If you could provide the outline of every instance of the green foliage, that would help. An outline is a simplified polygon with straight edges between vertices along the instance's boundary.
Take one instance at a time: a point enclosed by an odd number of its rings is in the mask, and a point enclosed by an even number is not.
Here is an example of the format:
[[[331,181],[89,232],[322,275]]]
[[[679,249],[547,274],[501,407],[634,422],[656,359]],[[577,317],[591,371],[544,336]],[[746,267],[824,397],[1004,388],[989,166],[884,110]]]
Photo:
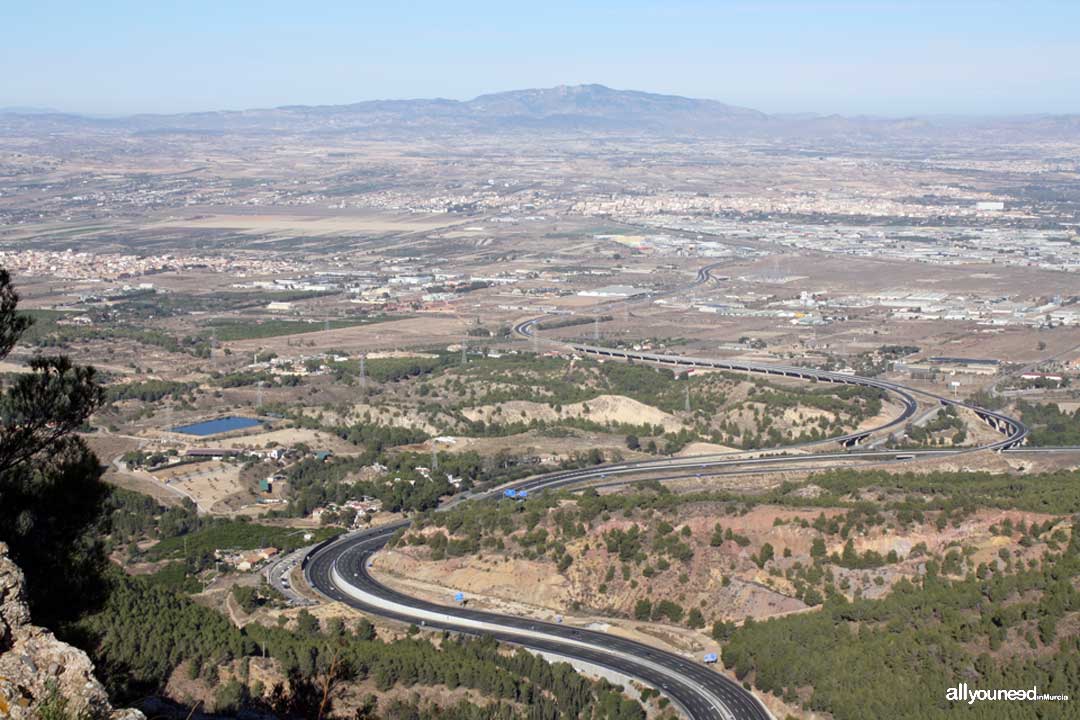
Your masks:
[[[373,452],[377,453],[386,448],[422,442],[427,439],[428,435],[419,429],[406,427],[372,424],[357,424],[339,433],[343,438],[354,444],[362,446]]]
[[[69,710],[70,700],[62,695],[56,682],[49,681],[45,698],[34,709],[34,716],[39,720],[81,720],[81,716],[77,716]]]
[[[673,533],[667,533],[661,534],[659,532],[653,540],[652,547],[653,551],[661,555],[665,555],[675,560],[686,562],[692,558],[693,554],[692,548],[686,543],[680,540],[680,536]]]
[[[244,585],[235,585],[232,589],[231,593],[238,606],[246,613],[252,613],[257,609],[259,602],[259,597],[256,588]]]
[[[439,454],[439,470],[426,477],[415,469],[430,464],[430,455],[400,452],[380,454],[370,450],[359,456],[335,458],[326,462],[309,459],[293,465],[287,472],[289,483],[289,513],[296,515],[306,515],[314,508],[329,502],[339,503],[368,496],[380,499],[385,509],[392,511],[419,511],[433,509],[441,498],[456,491],[447,478],[448,474],[462,479],[461,488],[486,487],[522,477],[535,471],[535,466],[517,465],[512,458],[501,456],[483,458],[475,452]],[[382,478],[349,482],[350,474],[379,460],[387,468]],[[462,508],[461,512],[473,512],[472,508]]]
[[[341,532],[340,528],[322,528],[314,530],[297,529],[222,518],[216,518],[206,522],[200,529],[190,533],[165,538],[145,552],[148,559],[153,561],[170,558],[199,558],[213,555],[214,550],[249,550],[268,547],[275,547],[285,552],[326,539]],[[303,535],[311,531],[315,536],[314,540],[305,540]]]
[[[666,619],[673,623],[677,623],[681,621],[685,613],[682,606],[668,599],[662,599],[655,603],[652,608],[651,619],[656,620]]]
[[[880,567],[886,564],[886,559],[875,551],[869,550],[860,555],[855,550],[853,540],[849,538],[846,543],[841,554],[832,556],[831,560],[834,564],[851,569],[870,569]]]
[[[263,384],[270,385],[275,385],[286,380],[268,372],[260,371],[240,371],[226,374],[212,373],[210,379],[211,383],[222,388],[233,388]]]
[[[189,594],[197,593],[203,591],[203,586],[192,574],[192,568],[186,562],[170,562],[152,574],[143,577],[149,584]]]
[[[549,330],[576,326],[595,323],[598,319],[599,322],[608,322],[614,319],[612,315],[602,315],[593,317],[583,316],[563,316],[549,320],[545,320],[536,324],[536,328],[540,330]]]
[[[234,677],[226,683],[219,686],[215,692],[214,697],[213,708],[216,713],[232,714],[237,712],[250,702],[250,697],[247,686]]]
[[[626,562],[636,559],[642,550],[642,534],[638,525],[634,524],[627,530],[615,528],[605,533],[604,538],[607,551],[617,555],[621,561]]]
[[[802,501],[785,493],[777,493],[763,497],[762,502],[798,505],[838,505],[851,504],[843,498],[866,488],[877,488],[884,492],[904,496],[904,501],[884,504],[891,507],[927,510],[986,507],[1061,514],[1080,512],[1080,471],[1060,471],[1017,475],[980,472],[942,472],[893,474],[880,471],[836,470],[812,476],[809,481],[825,490],[825,494],[810,501]]]
[[[30,370],[7,382],[0,395],[0,522],[0,541],[8,543],[13,560],[25,571],[30,602],[37,622],[54,624],[74,616],[82,607],[100,600],[99,574],[105,559],[96,528],[99,504],[107,492],[100,480],[101,466],[89,448],[75,435],[105,398],[93,369],[74,365],[64,356],[35,356],[28,364]],[[6,271],[0,270],[0,359],[7,354],[31,322],[16,312],[18,300]]]
[[[975,406],[991,410],[999,410],[1005,407],[1007,400],[1004,396],[991,393],[989,391],[980,389],[974,393],[968,398],[968,402]]]
[[[312,614],[300,612],[297,630],[251,624],[240,630],[216,613],[167,591],[116,573],[106,607],[81,621],[78,630],[93,641],[95,658],[116,697],[133,698],[158,690],[176,667],[186,660],[215,664],[266,653],[280,663],[295,691],[290,695],[280,690],[271,694],[270,710],[279,715],[304,714],[305,698],[318,697],[321,691],[307,697],[302,689],[315,689],[337,658],[337,680],[371,680],[379,690],[417,685],[473,688],[494,699],[521,703],[529,707],[530,718],[591,717],[615,720],[642,720],[644,716],[639,704],[626,701],[615,688],[604,682],[590,682],[564,663],[551,664],[523,650],[507,653],[491,638],[473,639],[444,634],[438,646],[418,636],[385,644],[374,636],[370,623],[362,623],[356,632],[323,632]],[[243,689],[227,683],[217,690],[218,709],[229,711],[247,701]]]
[[[714,622],[710,635],[718,642],[725,642],[729,640],[734,633],[737,627],[733,622],[719,621]]]
[[[127,324],[112,324],[116,318],[106,315],[106,311],[91,312],[90,317],[95,322],[95,326],[63,326],[55,321],[69,313],[32,310],[23,314],[36,321],[23,335],[23,341],[41,348],[55,347],[64,348],[74,342],[95,340],[108,342],[129,341],[163,349],[169,352],[190,354],[199,357],[209,357],[210,347],[204,339],[190,336],[179,338],[161,330],[134,326]]]
[[[775,555],[774,549],[771,544],[766,542],[762,546],[757,554],[751,557],[759,568],[763,568],[765,564],[774,559]]]
[[[758,690],[779,694],[793,689],[810,692],[809,709],[843,720],[877,717],[932,719],[953,717],[957,709],[944,702],[944,689],[964,680],[978,687],[1028,688],[1037,685],[1041,692],[1066,693],[1080,681],[1080,645],[1076,636],[1058,638],[1055,625],[1063,616],[1080,611],[1080,594],[1069,581],[1080,572],[1080,547],[1075,535],[1064,554],[1041,568],[1011,575],[997,573],[985,580],[970,576],[954,583],[930,572],[920,587],[902,579],[886,599],[848,603],[839,598],[828,601],[822,611],[751,623],[733,631],[723,653],[723,661],[741,679],[751,678]],[[1009,718],[1065,718],[1070,711],[1065,704],[1015,705]],[[1014,642],[1028,635],[1041,652],[1037,656],[1021,655],[990,656],[1004,635]],[[985,702],[965,709],[972,718],[999,718],[1000,707]]]
[[[129,383],[109,386],[106,391],[107,400],[113,402],[133,399],[148,403],[158,401],[170,396],[174,398],[191,392],[198,387],[198,383],[190,383],[159,380],[149,380]]]
[[[433,357],[379,358],[365,360],[365,372],[368,379],[381,383],[395,382],[418,376],[428,375],[459,362],[458,354],[441,353]],[[349,377],[360,377],[360,360],[350,360],[344,362],[331,364],[331,368],[342,378]]]
[[[208,658],[217,661],[256,653],[255,644],[248,639],[222,615],[186,600],[166,588],[152,586],[142,580],[114,572],[110,580],[108,598],[102,610],[85,617],[77,623],[77,633],[93,640],[94,653],[103,678],[113,694],[124,698],[137,697],[142,693],[156,690],[179,663],[192,658]]]
[[[902,446],[921,446],[931,444],[940,444],[940,434],[952,431],[951,440],[951,445],[961,445],[966,438],[966,426],[955,407],[950,405],[943,408],[929,421],[920,426],[909,424],[905,427],[906,439]]]
[[[1017,409],[1021,412],[1022,418],[1031,431],[1028,440],[1028,444],[1036,447],[1057,446],[1069,446],[1080,445],[1080,408],[1071,413],[1062,411],[1058,405],[1051,403],[1030,403],[1021,400],[1017,405]]]

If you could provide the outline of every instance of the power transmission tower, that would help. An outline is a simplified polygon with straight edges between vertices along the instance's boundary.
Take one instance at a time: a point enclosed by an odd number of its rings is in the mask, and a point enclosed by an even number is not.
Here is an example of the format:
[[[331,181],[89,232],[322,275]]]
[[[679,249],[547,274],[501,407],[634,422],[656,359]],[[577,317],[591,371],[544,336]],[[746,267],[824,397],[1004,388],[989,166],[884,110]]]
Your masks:
[[[690,389],[688,384],[684,389],[685,391],[685,410],[688,414],[691,410],[690,397]],[[686,381],[689,383],[689,376]]]
[[[461,356],[461,364],[464,365],[467,363],[467,355],[466,357],[467,349],[467,342],[464,338],[462,341]]]
[[[599,341],[599,323],[600,319],[599,315],[594,317],[594,322],[593,337],[594,341]]]
[[[432,461],[431,463],[433,472],[438,469],[438,462],[437,449],[433,444],[431,452]]]
[[[365,365],[366,357],[366,353],[361,353],[360,358],[360,384],[362,393],[366,394],[366,370]]]

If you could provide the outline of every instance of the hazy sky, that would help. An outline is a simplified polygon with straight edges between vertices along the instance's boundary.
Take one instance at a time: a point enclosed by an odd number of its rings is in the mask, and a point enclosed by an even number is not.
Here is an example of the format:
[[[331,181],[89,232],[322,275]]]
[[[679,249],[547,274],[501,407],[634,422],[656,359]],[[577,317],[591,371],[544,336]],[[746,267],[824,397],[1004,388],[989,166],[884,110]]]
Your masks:
[[[378,98],[439,97],[466,99],[485,92],[595,82],[617,87],[712,98],[769,112],[813,111],[858,114],[1080,112],[1080,0],[989,2],[875,2],[769,2],[595,0],[519,2],[365,0],[299,1],[181,0],[0,0],[0,106],[29,105],[92,113],[166,112],[302,104],[338,104]]]

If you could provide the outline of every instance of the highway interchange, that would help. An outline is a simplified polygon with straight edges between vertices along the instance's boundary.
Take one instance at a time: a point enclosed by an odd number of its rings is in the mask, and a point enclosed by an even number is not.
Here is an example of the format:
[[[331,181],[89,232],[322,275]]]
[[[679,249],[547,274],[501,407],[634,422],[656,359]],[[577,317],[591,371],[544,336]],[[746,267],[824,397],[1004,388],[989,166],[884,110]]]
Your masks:
[[[749,458],[746,453],[728,453],[619,463],[545,474],[487,491],[457,498],[443,507],[493,497],[508,488],[535,492],[593,484],[607,486],[631,482],[650,472],[660,481],[706,475],[740,474],[812,467],[837,467],[858,463],[892,463],[988,450],[1005,451],[1022,446],[1028,430],[1021,422],[1002,413],[890,381],[798,367],[640,352],[562,341],[558,345],[584,355],[687,368],[705,368],[876,388],[897,399],[902,411],[879,426],[817,442],[759,452]],[[368,613],[454,632],[491,635],[499,640],[608,668],[660,690],[694,720],[764,720],[773,717],[755,695],[727,676],[685,656],[603,632],[455,606],[437,604],[402,594],[378,582],[369,572],[376,554],[397,530],[410,524],[406,521],[347,535],[313,548],[303,561],[304,576],[310,586],[322,595]],[[919,400],[967,408],[1000,433],[1001,438],[974,448],[900,453],[859,448],[872,437],[903,426],[917,411]],[[520,336],[533,339],[540,317],[521,322],[515,329]],[[840,445],[832,452],[812,452],[811,445]],[[698,271],[697,284],[708,281],[711,266]]]

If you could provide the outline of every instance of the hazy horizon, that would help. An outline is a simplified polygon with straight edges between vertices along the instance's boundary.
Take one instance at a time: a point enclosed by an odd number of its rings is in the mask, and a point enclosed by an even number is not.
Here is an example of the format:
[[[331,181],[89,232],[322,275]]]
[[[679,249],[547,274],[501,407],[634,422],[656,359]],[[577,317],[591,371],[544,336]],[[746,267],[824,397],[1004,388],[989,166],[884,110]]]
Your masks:
[[[429,2],[414,3],[407,8],[361,7],[336,1],[315,9],[281,2],[217,4],[200,0],[175,8],[124,0],[92,5],[62,0],[10,9],[1,35],[6,52],[0,54],[0,70],[6,77],[0,107],[45,107],[93,116],[267,108],[288,105],[338,105],[377,99],[444,98],[463,100],[491,92],[589,83],[720,101],[769,113],[873,114],[886,116],[1059,114],[1080,112],[1080,49],[1070,33],[1080,22],[1080,6],[1050,0],[1019,5],[1001,2],[881,3],[820,2],[708,3],[680,0],[657,7],[641,2],[548,3],[541,9],[524,9],[480,1],[451,7]]]
[[[806,115],[826,117],[832,115],[847,117],[863,116],[901,119],[907,117],[916,117],[928,119],[999,118],[1034,116],[1063,116],[1080,114],[1080,110],[1071,112],[1048,112],[1034,111],[970,113],[953,112],[899,113],[868,113],[857,112],[847,113],[824,110],[787,110],[772,112],[765,111],[760,108],[731,103],[719,97],[688,96],[636,87],[616,87],[600,82],[562,83],[545,87],[510,87],[465,97],[427,96],[373,97],[329,103],[303,103],[287,102],[274,105],[243,107],[210,107],[168,112],[142,111],[107,113],[23,104],[0,104],[0,112],[20,114],[61,114],[104,119],[129,117],[143,115],[168,115],[192,113],[238,112],[285,109],[289,108],[346,106],[370,102],[401,102],[446,100],[465,103],[484,95],[536,90],[546,90],[564,87],[601,86],[619,92],[637,92],[707,101],[714,101],[741,108],[760,111],[773,116],[791,116]]]

